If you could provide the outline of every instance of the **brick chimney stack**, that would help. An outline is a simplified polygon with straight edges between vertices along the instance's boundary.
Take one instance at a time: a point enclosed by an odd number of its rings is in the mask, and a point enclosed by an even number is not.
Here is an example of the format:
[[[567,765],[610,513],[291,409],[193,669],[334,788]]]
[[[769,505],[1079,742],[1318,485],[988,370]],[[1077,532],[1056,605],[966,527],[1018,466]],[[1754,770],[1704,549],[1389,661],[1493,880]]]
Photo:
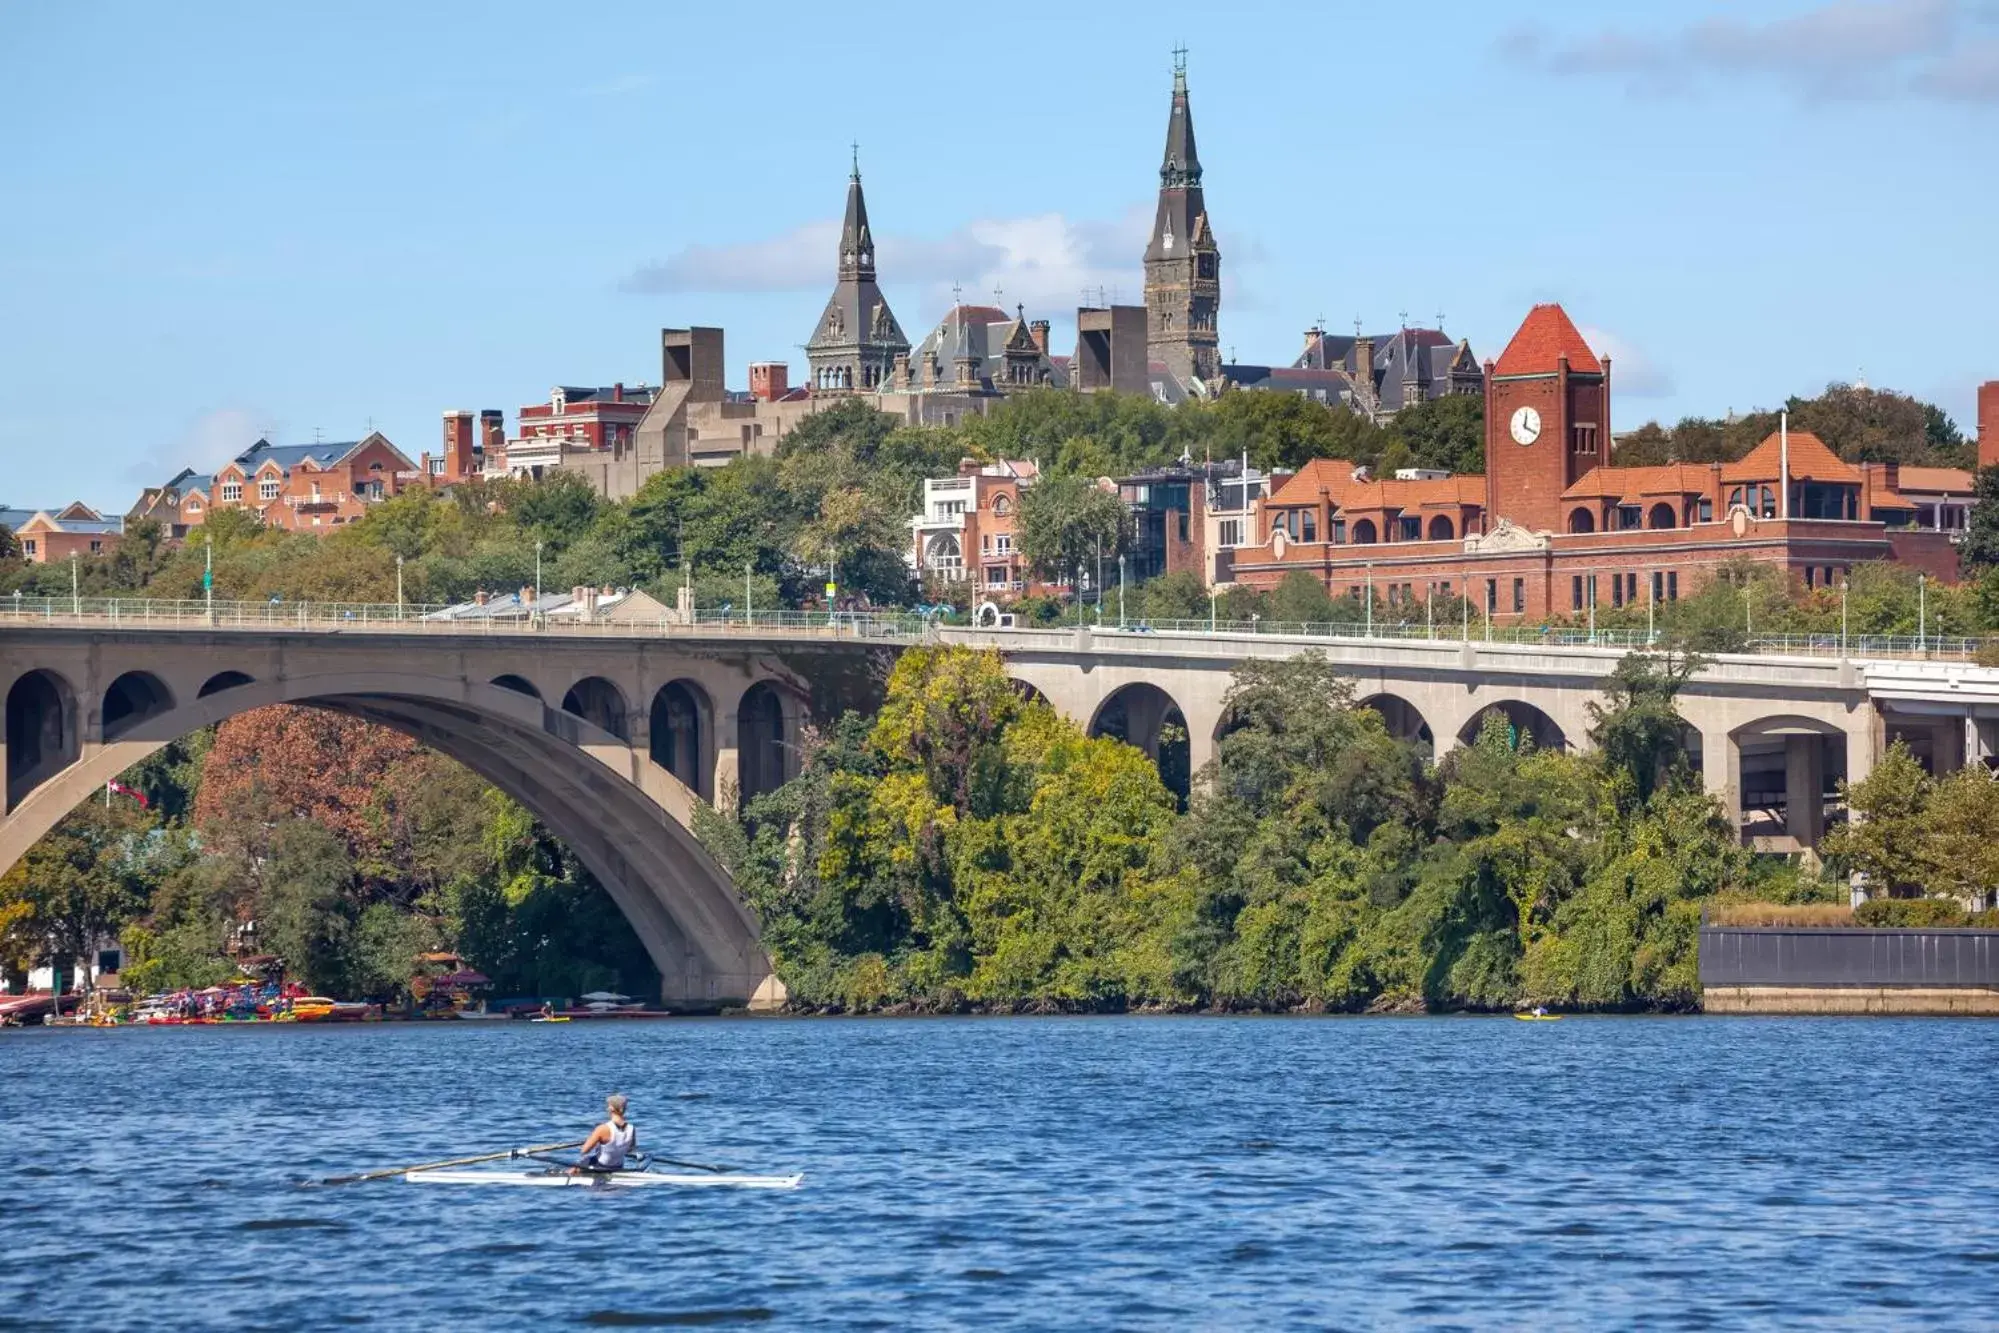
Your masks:
[[[1049,320],[1037,320],[1030,323],[1030,332],[1034,342],[1042,356],[1049,355],[1049,346],[1051,325]]]
[[[504,456],[506,442],[503,411],[498,409],[485,409],[480,412],[480,445],[492,457],[499,458]]]
[[[750,387],[752,396],[760,401],[770,402],[781,398],[789,391],[788,378],[788,362],[755,362],[750,367]]]
[[[1980,468],[1999,466],[1999,380],[1990,380],[1979,386],[1977,416],[1978,423],[1977,446],[1977,461]]]

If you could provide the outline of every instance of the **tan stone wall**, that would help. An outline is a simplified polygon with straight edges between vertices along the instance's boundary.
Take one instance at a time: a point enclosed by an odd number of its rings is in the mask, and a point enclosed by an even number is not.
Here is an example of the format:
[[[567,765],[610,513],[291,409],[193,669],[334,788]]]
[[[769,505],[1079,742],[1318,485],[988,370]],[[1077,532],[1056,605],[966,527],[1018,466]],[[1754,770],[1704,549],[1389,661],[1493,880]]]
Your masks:
[[[1834,987],[1788,988],[1772,987],[1707,987],[1703,993],[1703,1011],[1713,1014],[1865,1015],[1999,1016],[1999,990],[1982,988]]]

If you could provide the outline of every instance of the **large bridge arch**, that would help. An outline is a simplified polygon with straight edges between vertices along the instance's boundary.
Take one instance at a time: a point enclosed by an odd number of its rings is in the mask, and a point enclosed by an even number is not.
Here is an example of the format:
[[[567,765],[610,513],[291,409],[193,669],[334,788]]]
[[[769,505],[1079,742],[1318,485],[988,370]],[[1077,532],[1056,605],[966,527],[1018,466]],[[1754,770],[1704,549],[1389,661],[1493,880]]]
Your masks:
[[[1157,684],[1133,681],[1110,692],[1096,707],[1085,729],[1089,737],[1109,736],[1141,749],[1154,761],[1163,783],[1184,806],[1190,795],[1192,774],[1192,734],[1187,717],[1176,700]]]
[[[1418,706],[1400,694],[1380,691],[1357,700],[1357,705],[1374,711],[1381,716],[1388,731],[1396,739],[1417,747],[1427,761],[1435,756],[1436,738],[1433,729]]]
[[[592,722],[500,685],[411,672],[345,671],[252,680],[134,720],[110,740],[85,735],[60,767],[46,762],[43,747],[31,747],[0,824],[0,873],[9,867],[68,812],[118,774],[175,739],[238,714],[278,703],[327,708],[391,727],[467,765],[524,805],[570,846],[627,917],[661,974],[663,998],[676,1005],[738,1004],[782,994],[758,940],[757,925],[726,875],[690,832],[695,794],[666,770]],[[57,673],[29,670],[9,685],[46,704],[36,678]],[[77,700],[55,692],[67,718],[78,716]],[[10,705],[8,742],[19,740]],[[8,744],[9,770],[14,775],[16,744]]]
[[[1501,715],[1511,729],[1516,740],[1531,739],[1534,748],[1544,750],[1564,750],[1571,747],[1571,739],[1552,715],[1535,705],[1520,699],[1507,698],[1481,703],[1459,730],[1457,740],[1466,746],[1476,742],[1488,715],[1495,713]]]

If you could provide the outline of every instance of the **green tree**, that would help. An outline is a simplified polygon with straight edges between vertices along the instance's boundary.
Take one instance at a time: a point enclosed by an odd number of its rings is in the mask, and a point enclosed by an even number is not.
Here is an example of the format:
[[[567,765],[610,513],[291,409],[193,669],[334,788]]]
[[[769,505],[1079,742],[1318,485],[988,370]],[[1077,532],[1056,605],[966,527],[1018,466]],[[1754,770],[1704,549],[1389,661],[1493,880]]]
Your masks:
[[[1925,886],[1930,892],[1947,895],[1978,906],[1991,904],[1999,893],[1999,822],[1999,782],[1979,764],[1969,764],[1950,777],[1935,783],[1921,821],[1926,848],[1922,859],[1931,869]]]
[[[122,801],[108,806],[94,799],[81,804],[31,847],[0,880],[0,964],[21,970],[38,963],[53,962],[66,968],[90,956],[144,908],[144,889],[135,846],[151,822]]]
[[[1484,396],[1454,394],[1409,405],[1396,414],[1387,427],[1389,436],[1407,448],[1411,466],[1445,470],[1459,474],[1476,474],[1484,471]]]
[[[1628,794],[1628,804],[1644,805],[1660,787],[1687,777],[1688,725],[1677,713],[1675,700],[1687,681],[1708,663],[1695,654],[1634,652],[1626,655],[1603,684],[1604,701],[1591,700],[1586,706],[1591,720],[1589,736],[1599,761]]]
[[[1085,565],[1099,556],[1112,560],[1125,549],[1130,517],[1118,496],[1079,476],[1046,477],[1022,492],[1018,514],[1019,547],[1040,577],[1051,580],[1067,579],[1072,588],[1080,588]]]
[[[1851,819],[1830,829],[1820,845],[1825,856],[1848,871],[1865,875],[1870,883],[1891,894],[1897,888],[1923,888],[1935,872],[1928,836],[1928,811],[1935,785],[1903,743],[1897,739],[1864,780],[1840,785]]]
[[[1968,566],[1987,568],[1999,566],[1999,467],[1987,467],[1979,470],[1976,476],[1974,500],[1969,512],[1965,536],[1959,551],[1961,560]]]

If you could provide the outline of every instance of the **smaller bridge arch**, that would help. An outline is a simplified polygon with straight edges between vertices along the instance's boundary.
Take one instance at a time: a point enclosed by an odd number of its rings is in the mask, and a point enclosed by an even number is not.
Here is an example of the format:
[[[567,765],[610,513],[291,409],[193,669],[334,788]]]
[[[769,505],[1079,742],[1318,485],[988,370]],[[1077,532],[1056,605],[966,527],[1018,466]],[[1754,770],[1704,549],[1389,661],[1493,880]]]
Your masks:
[[[1801,851],[1815,846],[1830,822],[1839,817],[1841,809],[1838,787],[1849,771],[1848,732],[1834,724],[1801,714],[1779,714],[1759,718],[1731,729],[1726,740],[1740,825],[1745,841],[1769,851]]]
[[[1419,748],[1427,761],[1435,755],[1435,734],[1417,705],[1397,694],[1382,692],[1358,700],[1358,706],[1378,712],[1392,737]]]
[[[538,688],[529,680],[517,674],[508,673],[494,677],[490,683],[495,686],[505,689],[539,700],[543,697]]]
[[[200,687],[197,693],[197,698],[206,698],[223,691],[243,687],[254,683],[253,677],[243,672],[235,670],[226,670],[210,676]]]
[[[680,677],[665,684],[655,691],[649,710],[648,745],[650,759],[704,799],[713,801],[714,746],[715,742],[713,704],[706,690],[696,681]]]
[[[758,681],[747,688],[738,702],[736,717],[739,802],[746,805],[756,797],[779,788],[793,774],[792,749],[788,742],[791,731],[785,695],[768,681]]]
[[[1571,742],[1559,724],[1546,712],[1534,705],[1521,700],[1506,699],[1489,703],[1477,709],[1460,730],[1457,740],[1466,745],[1476,743],[1488,716],[1497,712],[1510,728],[1511,737],[1516,748],[1524,741],[1531,741],[1533,748],[1547,750],[1567,750]]]
[[[6,776],[7,801],[10,809],[44,780],[75,762],[81,751],[81,733],[78,701],[74,688],[62,674],[44,667],[23,672],[9,687],[5,702]]]
[[[562,703],[562,710],[580,718],[622,741],[628,741],[630,737],[629,711],[623,694],[616,685],[603,676],[586,676],[576,682],[565,694]]]
[[[175,702],[170,689],[159,677],[148,671],[132,669],[117,677],[105,691],[101,705],[100,724],[104,739],[113,740],[132,727],[172,709]]]

